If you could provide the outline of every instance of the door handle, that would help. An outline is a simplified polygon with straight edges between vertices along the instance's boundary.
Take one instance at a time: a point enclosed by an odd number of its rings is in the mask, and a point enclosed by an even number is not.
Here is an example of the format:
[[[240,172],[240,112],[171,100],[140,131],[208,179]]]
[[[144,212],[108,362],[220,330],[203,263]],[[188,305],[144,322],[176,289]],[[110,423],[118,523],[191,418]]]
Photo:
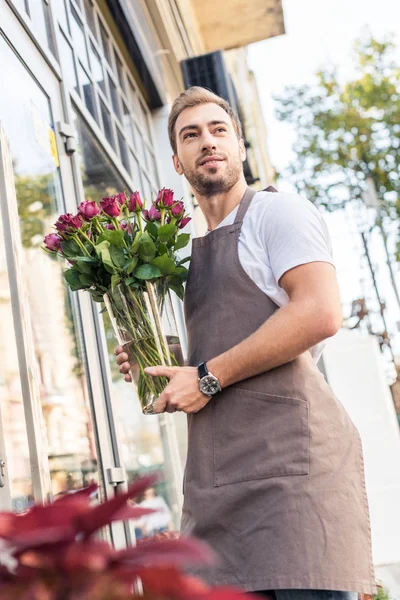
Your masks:
[[[0,487],[4,487],[5,483],[5,468],[6,464],[4,460],[0,457]]]

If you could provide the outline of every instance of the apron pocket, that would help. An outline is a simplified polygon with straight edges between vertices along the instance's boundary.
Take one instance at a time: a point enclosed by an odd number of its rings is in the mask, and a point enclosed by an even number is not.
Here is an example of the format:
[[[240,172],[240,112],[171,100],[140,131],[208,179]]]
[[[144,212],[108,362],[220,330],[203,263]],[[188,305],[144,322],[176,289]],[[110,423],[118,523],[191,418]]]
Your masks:
[[[260,479],[296,475],[307,475],[309,471],[309,405],[304,400],[252,391],[231,386],[213,399],[214,480],[214,486],[218,486]]]

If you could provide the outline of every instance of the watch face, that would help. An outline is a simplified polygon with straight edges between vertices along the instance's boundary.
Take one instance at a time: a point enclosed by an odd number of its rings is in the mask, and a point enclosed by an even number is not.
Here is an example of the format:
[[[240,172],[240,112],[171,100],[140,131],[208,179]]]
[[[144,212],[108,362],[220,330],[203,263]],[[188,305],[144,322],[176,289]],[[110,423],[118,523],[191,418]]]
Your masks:
[[[204,376],[200,381],[200,388],[203,393],[209,395],[213,395],[220,391],[221,390],[219,382],[217,378],[213,376],[209,375]]]

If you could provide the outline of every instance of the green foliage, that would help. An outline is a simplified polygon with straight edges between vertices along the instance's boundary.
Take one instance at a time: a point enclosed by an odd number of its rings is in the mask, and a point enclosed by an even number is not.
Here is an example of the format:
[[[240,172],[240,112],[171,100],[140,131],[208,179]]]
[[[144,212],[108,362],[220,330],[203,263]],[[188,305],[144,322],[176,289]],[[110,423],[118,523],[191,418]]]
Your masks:
[[[366,177],[372,177],[384,212],[389,218],[399,218],[400,211],[400,69],[393,58],[394,45],[390,38],[380,41],[370,37],[356,42],[356,75],[352,81],[342,82],[335,68],[322,68],[316,75],[316,86],[288,87],[281,97],[276,98],[278,119],[293,124],[297,137],[294,147],[296,157],[286,173],[299,192],[304,194],[311,200],[332,210],[339,208],[349,201],[362,201],[366,190]]]

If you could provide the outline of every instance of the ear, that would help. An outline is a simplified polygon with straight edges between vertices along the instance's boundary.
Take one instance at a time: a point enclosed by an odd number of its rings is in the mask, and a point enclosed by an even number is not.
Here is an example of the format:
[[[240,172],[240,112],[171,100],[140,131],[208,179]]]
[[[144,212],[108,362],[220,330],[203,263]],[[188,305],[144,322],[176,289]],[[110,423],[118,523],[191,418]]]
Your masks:
[[[246,159],[247,154],[243,138],[242,137],[239,141],[240,154],[242,162],[244,162]]]
[[[173,157],[172,157],[175,170],[179,175],[181,175],[183,174],[183,170],[177,154],[174,154]]]

